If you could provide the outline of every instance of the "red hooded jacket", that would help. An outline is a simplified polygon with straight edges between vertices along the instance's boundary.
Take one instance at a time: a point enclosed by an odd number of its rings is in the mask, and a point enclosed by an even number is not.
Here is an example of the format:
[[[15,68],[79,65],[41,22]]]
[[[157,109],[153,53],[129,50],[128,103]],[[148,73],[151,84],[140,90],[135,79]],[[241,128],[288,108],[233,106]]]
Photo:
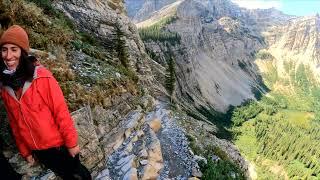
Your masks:
[[[75,147],[77,144],[78,136],[62,92],[56,80],[51,73],[45,68],[41,66],[36,66],[34,77],[32,82],[26,81],[22,90],[22,94],[19,100],[17,98],[12,88],[4,85],[1,89],[1,95],[7,111],[9,120],[18,149],[23,157],[30,155],[32,150],[42,150],[54,147],[58,147],[64,145],[69,148]]]

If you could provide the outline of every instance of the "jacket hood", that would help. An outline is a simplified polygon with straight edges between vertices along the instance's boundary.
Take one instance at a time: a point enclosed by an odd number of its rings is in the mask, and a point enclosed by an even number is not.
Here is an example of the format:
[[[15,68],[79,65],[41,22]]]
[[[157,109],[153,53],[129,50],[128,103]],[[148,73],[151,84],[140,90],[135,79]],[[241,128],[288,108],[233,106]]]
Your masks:
[[[52,73],[44,67],[41,65],[37,65],[35,68],[34,76],[33,78],[35,79],[40,78],[44,78],[53,77]]]

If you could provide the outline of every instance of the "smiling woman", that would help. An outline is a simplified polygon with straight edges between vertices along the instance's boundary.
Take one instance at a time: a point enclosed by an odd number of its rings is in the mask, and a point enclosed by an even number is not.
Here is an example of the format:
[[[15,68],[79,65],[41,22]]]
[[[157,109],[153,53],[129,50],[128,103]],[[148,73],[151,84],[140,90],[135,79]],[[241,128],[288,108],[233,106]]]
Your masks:
[[[65,180],[73,180],[77,179],[90,180],[91,178],[90,172],[80,162],[79,158],[80,148],[78,144],[78,136],[62,92],[60,87],[51,72],[36,62],[36,58],[32,56],[28,56],[29,49],[29,42],[27,33],[21,26],[14,25],[4,32],[0,39],[1,56],[0,63],[0,93],[6,109],[10,125],[18,148],[20,153],[31,166],[35,163],[35,158],[41,163]]]
[[[17,90],[22,88],[26,80],[32,80],[35,68],[34,64],[35,58],[29,57],[28,54],[30,47],[29,48],[28,36],[26,32],[19,26],[15,25],[10,27],[7,31],[4,32],[0,40],[1,48],[1,57],[2,61],[0,61],[0,71],[3,71],[0,74],[0,79],[4,86],[8,86],[14,88],[12,89],[16,91],[19,99],[21,94]]]
[[[22,52],[18,45],[11,44],[6,44],[1,47],[1,53],[3,60],[9,71],[15,71],[19,63],[20,58],[21,56],[21,52]]]

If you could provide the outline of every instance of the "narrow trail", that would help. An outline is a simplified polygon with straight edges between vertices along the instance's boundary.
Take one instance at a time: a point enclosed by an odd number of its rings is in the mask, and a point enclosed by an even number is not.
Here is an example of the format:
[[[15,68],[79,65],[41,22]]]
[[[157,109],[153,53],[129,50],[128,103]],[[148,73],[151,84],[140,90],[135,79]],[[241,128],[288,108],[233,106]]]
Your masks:
[[[188,141],[182,129],[177,125],[176,121],[170,114],[170,110],[167,110],[164,103],[157,102],[157,104],[154,110],[144,115],[140,112],[136,112],[135,114],[130,114],[125,122],[129,122],[126,126],[127,137],[123,142],[109,157],[107,161],[106,169],[100,172],[97,179],[105,180],[110,179],[114,180],[127,179],[166,179],[185,180],[192,177],[192,173],[198,166],[188,147]],[[160,127],[157,130],[156,126]]]
[[[189,149],[188,145],[188,141],[184,133],[181,128],[179,128],[175,121],[177,121],[174,118],[169,116],[169,113],[161,104],[157,106],[155,113],[156,113],[156,117],[160,119],[162,124],[162,128],[157,135],[159,139],[161,144],[161,148],[164,161],[164,167],[161,172],[160,179],[169,179],[167,178],[176,179],[188,179],[191,175],[192,169],[196,164],[193,159],[193,155],[191,155]]]

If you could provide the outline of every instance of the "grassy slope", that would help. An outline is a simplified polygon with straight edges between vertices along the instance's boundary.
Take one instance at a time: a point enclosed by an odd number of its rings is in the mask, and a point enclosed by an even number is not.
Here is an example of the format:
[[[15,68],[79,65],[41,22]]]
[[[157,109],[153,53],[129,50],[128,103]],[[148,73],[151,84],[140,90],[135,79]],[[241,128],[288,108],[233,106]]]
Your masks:
[[[27,30],[32,48],[38,49],[53,54],[56,58],[49,58],[48,54],[44,53],[41,63],[52,71],[57,80],[58,80],[68,102],[70,110],[75,110],[85,104],[106,106],[110,105],[106,101],[106,97],[110,97],[118,95],[125,90],[133,94],[137,94],[136,75],[118,62],[113,60],[113,50],[102,47],[99,42],[88,34],[74,31],[76,28],[72,22],[66,18],[63,14],[52,7],[50,0],[13,0],[10,2],[0,1],[0,21],[2,26],[5,25],[18,24],[22,26]],[[83,64],[79,64],[80,69],[73,68],[75,61],[68,55],[75,51],[79,51],[87,55]],[[115,75],[119,73],[121,76],[120,78]],[[101,71],[97,73],[97,66]]]

